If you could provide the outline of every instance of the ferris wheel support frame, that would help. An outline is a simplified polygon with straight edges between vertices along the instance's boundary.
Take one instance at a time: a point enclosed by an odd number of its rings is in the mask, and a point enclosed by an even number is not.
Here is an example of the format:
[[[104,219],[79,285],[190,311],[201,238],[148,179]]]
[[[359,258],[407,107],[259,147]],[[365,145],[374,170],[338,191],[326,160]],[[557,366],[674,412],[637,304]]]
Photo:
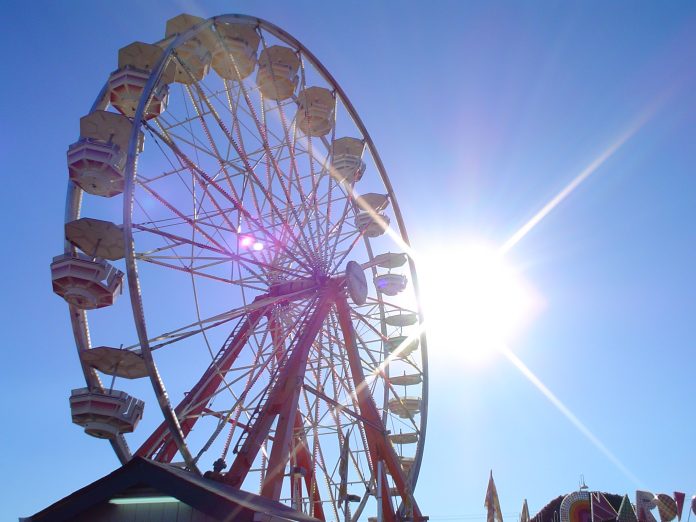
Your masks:
[[[212,382],[221,383],[224,372],[214,362],[191,392],[176,408],[172,407],[153,358],[146,330],[143,302],[140,290],[133,237],[132,215],[134,200],[137,152],[137,132],[155,85],[174,49],[193,35],[217,22],[239,21],[262,28],[291,44],[308,58],[324,78],[332,85],[363,137],[391,201],[401,237],[405,244],[409,243],[401,213],[383,164],[368,132],[342,88],[309,50],[293,37],[275,25],[260,19],[243,15],[224,15],[211,18],[176,36],[167,47],[148,79],[133,119],[136,123],[128,145],[124,193],[123,222],[126,247],[126,264],[133,314],[141,350],[154,390],[165,420],[135,454],[152,454],[158,450],[170,461],[178,449],[190,470],[198,472],[196,461],[186,445],[185,438],[205,408],[205,403],[196,404],[184,418],[180,417],[199,398],[205,396]],[[365,379],[356,346],[355,334],[345,296],[334,288],[320,302],[322,313],[318,307],[313,318],[320,326],[334,305],[348,349],[349,363],[360,406],[360,416],[369,422],[364,423],[374,470],[387,468],[406,505],[411,500],[416,521],[421,517],[410,490],[418,476],[422,459],[427,415],[427,352],[424,332],[419,333],[423,353],[421,373],[423,379],[420,435],[410,480],[406,480],[394,450],[386,439],[386,433],[374,427],[383,423],[371,396],[365,390]],[[291,447],[298,448],[296,455],[301,459],[311,459],[305,440],[304,453],[295,433],[302,430],[301,421],[298,427],[297,402],[301,382],[293,388],[294,408],[284,404],[282,444],[273,444],[272,455],[278,449],[273,462],[286,462]],[[85,312],[70,305],[70,314],[78,351],[90,349],[89,330]],[[71,184],[66,201],[66,223],[79,218],[83,190]],[[283,472],[273,473],[275,466],[271,465],[263,486],[265,491],[278,494]],[[119,435],[111,443],[121,462],[126,463],[132,456],[123,436]],[[103,389],[96,371],[82,363],[85,378],[90,389]],[[308,350],[317,335],[306,328],[301,340],[294,349]],[[395,520],[390,494],[387,490],[381,498],[387,520]],[[408,256],[413,286],[418,295],[418,284],[413,260]],[[106,84],[92,107],[92,112],[103,102]],[[312,498],[316,508],[321,509],[321,501],[316,495]],[[312,477],[306,476],[307,490],[311,490]],[[74,252],[74,247],[66,243],[66,251]],[[422,312],[417,302],[417,311],[422,323]],[[263,433],[262,425],[257,424],[256,432]],[[241,339],[231,344],[244,345]],[[255,425],[249,425],[248,430],[255,430]],[[291,385],[286,378],[286,387]]]
[[[395,451],[386,438],[386,433],[375,430],[374,423],[381,424],[381,419],[375,403],[368,391],[368,387],[357,350],[356,340],[347,300],[344,295],[339,295],[335,302],[340,326],[345,340],[345,344],[350,367],[361,414],[373,422],[365,423],[365,430],[373,468],[378,479],[385,483],[387,469],[391,475],[398,491],[405,504],[409,501],[411,505],[405,507],[412,509],[414,520],[421,520],[421,514],[410,487],[405,479]],[[388,522],[394,522],[390,491],[386,490],[382,492],[382,508]],[[386,470],[381,464],[386,464]],[[378,476],[378,471],[382,476]]]
[[[235,14],[229,14],[210,18],[176,37],[168,46],[147,82],[133,121],[141,121],[143,113],[158,79],[163,70],[172,50],[198,32],[209,27],[218,21],[223,22],[237,21],[262,27],[279,37],[291,43],[310,59],[317,69],[333,87],[348,111],[355,124],[361,132],[374,160],[381,179],[389,195],[402,239],[407,246],[409,242],[403,218],[390,181],[386,175],[383,163],[366,128],[342,87],[309,49],[291,35],[276,25],[259,18]],[[124,227],[126,234],[128,286],[132,298],[135,302],[133,312],[146,365],[153,370],[150,374],[159,403],[173,412],[152,357],[144,325],[144,311],[137,276],[137,267],[135,263],[131,222],[134,193],[135,169],[135,161],[138,145],[137,134],[134,130],[129,143],[125,190],[124,195]],[[420,413],[422,421],[417,453],[421,458],[415,460],[412,479],[415,484],[418,477],[426,435],[428,394],[427,371],[427,356],[423,356],[422,366],[423,382],[422,391],[423,407]],[[177,447],[185,446],[185,439],[175,415],[165,413],[165,418]],[[408,255],[408,261],[415,291],[419,295],[419,288],[413,259]],[[188,449],[184,448],[182,455],[187,463],[197,469]],[[424,331],[420,333],[421,350],[427,355],[427,344]],[[417,303],[418,313],[422,320],[423,315],[420,303]]]
[[[260,320],[269,305],[253,311],[234,335],[218,360],[214,360],[200,379],[176,407],[177,418],[186,417],[181,424],[182,432],[186,435],[191,431],[205,408],[205,401],[200,401],[200,397],[209,397],[220,384],[226,371],[232,366],[252,331],[253,326]],[[141,446],[135,455],[153,459],[158,451],[158,461],[170,462],[178,449],[169,433],[166,433],[167,423],[163,422]],[[191,411],[187,411],[191,405],[195,406]],[[198,400],[199,404],[194,403]]]
[[[307,440],[298,405],[296,402],[290,459],[294,458],[296,467],[302,470],[301,474],[304,479],[306,490],[312,506],[311,512],[320,520],[326,520],[322,504],[320,492],[316,486],[316,476],[312,462],[312,457],[309,452]],[[272,324],[270,330],[277,363],[280,364],[285,353],[283,340],[279,338],[279,330]],[[291,488],[291,499],[294,503],[301,487],[301,480],[297,479],[298,484],[293,484]],[[270,323],[274,323],[275,319],[269,315],[268,319]],[[291,478],[294,482],[297,477]]]

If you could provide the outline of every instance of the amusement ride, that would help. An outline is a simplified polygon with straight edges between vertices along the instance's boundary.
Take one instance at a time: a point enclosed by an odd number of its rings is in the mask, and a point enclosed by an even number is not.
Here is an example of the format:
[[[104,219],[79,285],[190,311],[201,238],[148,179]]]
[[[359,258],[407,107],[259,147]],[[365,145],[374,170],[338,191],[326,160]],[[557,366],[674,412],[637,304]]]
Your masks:
[[[167,21],[164,39],[154,43],[133,42],[119,50],[116,68],[79,124],[79,138],[69,146],[64,252],[51,262],[53,290],[67,302],[78,355],[87,385],[70,393],[71,419],[90,435],[108,441],[122,464],[137,456],[174,466],[280,502],[319,520],[424,520],[413,494],[423,457],[427,418],[427,353],[415,268],[404,223],[391,182],[367,130],[342,88],[315,56],[297,40],[270,22],[243,15],[224,15],[206,19],[184,14]],[[147,393],[156,400],[146,409],[151,430],[138,432]]]

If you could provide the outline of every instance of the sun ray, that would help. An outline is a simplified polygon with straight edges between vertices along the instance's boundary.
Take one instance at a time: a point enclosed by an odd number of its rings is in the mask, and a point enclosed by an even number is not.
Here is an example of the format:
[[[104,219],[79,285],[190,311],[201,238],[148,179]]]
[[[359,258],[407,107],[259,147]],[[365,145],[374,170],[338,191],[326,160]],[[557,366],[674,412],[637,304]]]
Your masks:
[[[533,229],[551,212],[595,172],[641,129],[655,113],[662,100],[662,98],[640,114],[628,128],[608,147],[598,156],[569,183],[549,201],[531,218],[506,241],[500,247],[501,254],[505,254],[509,251]]]
[[[637,486],[641,488],[644,483],[633,474],[603,442],[595,435],[590,430],[537,376],[506,346],[502,346],[499,351],[539,390],[573,425],[602,453],[628,478]]]

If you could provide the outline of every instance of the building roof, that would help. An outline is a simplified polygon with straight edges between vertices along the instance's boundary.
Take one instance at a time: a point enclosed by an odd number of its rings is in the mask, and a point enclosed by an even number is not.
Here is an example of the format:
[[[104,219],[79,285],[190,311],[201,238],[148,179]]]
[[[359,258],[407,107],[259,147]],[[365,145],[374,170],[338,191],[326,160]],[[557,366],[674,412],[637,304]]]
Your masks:
[[[22,520],[35,522],[73,519],[86,510],[119,496],[128,496],[128,489],[145,488],[155,491],[161,495],[171,496],[217,520],[226,521],[254,521],[256,514],[266,515],[269,520],[304,522],[317,522],[317,519],[294,510],[285,505],[267,498],[241,490],[168,464],[160,463],[138,457],[134,457],[131,461],[115,471],[62,499],[32,516]]]

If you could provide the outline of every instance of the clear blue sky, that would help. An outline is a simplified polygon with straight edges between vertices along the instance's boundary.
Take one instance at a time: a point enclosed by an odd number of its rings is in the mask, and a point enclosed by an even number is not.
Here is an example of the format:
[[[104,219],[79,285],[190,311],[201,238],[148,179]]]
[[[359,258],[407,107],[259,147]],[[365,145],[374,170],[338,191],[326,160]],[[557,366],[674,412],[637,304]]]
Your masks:
[[[636,483],[569,422],[506,358],[498,357],[483,367],[452,364],[450,347],[431,346],[430,413],[425,456],[416,497],[431,520],[481,517],[489,469],[493,468],[504,513],[513,521],[526,497],[533,515],[555,496],[576,489],[581,472],[592,489],[632,495],[638,485],[651,491],[696,494],[694,398],[696,390],[696,340],[696,4],[692,2],[432,2],[185,2],[76,2],[5,3],[0,136],[6,240],[2,258],[3,362],[0,368],[3,464],[0,515],[3,521],[33,513],[117,467],[117,461],[107,444],[87,437],[69,421],[68,394],[83,383],[64,302],[50,292],[50,258],[61,251],[66,170],[64,152],[77,135],[78,123],[116,62],[117,50],[133,40],[160,40],[167,19],[183,11],[202,16],[236,12],[258,16],[281,26],[311,49],[345,89],[373,137],[393,182],[414,247],[425,252],[475,236],[500,245],[638,120],[643,124],[596,172],[511,250],[509,257],[544,299],[545,306],[512,347],[515,353],[640,482]],[[442,268],[457,276],[458,260],[444,258]]]

